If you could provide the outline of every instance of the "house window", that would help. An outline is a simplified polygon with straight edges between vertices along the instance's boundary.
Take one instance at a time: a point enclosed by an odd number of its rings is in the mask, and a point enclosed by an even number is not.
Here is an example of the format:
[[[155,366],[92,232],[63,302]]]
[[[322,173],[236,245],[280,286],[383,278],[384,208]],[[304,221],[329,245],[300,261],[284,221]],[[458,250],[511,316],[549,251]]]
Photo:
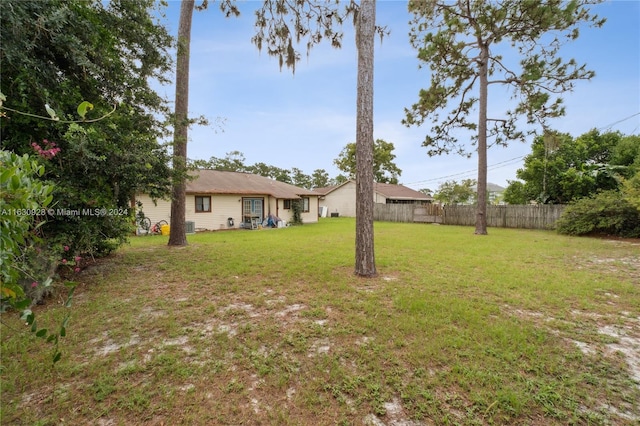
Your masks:
[[[196,213],[205,212],[211,212],[211,197],[209,196],[196,196],[195,199],[195,211]]]
[[[286,209],[291,209],[291,201],[293,201],[289,199],[285,199],[284,201],[283,199],[283,208]]]
[[[302,211],[305,212],[309,212],[310,210],[310,201],[308,197],[302,197],[302,207],[303,205]]]

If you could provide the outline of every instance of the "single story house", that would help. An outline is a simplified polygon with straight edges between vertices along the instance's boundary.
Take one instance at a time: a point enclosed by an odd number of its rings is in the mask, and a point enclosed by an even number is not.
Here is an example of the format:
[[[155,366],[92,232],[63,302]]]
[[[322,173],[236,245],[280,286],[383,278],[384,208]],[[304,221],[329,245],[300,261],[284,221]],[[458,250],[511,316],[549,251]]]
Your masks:
[[[320,196],[319,204],[321,208],[326,207],[327,215],[335,215],[351,217],[355,217],[356,213],[356,180],[349,180],[339,185],[314,189],[314,192]],[[433,203],[433,197],[401,185],[381,183],[374,183],[374,203],[391,204],[415,204],[419,205]]]
[[[270,216],[275,216],[285,223],[292,220],[292,202],[299,200],[302,204],[302,223],[314,223],[318,221],[318,194],[311,191],[265,177],[247,173],[212,170],[197,170],[189,173],[194,178],[187,181],[186,188],[186,222],[193,222],[193,230],[215,230],[250,227],[254,224],[261,224]],[[170,223],[171,202],[166,200],[153,200],[146,194],[136,195],[136,204],[140,201],[142,213],[154,224],[164,220]]]

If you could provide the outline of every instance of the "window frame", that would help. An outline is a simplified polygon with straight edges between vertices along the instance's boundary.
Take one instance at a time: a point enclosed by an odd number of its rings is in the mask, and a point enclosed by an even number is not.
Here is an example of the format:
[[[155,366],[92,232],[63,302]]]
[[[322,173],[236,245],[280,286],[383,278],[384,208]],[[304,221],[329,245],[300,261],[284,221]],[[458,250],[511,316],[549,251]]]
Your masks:
[[[302,212],[304,213],[308,213],[310,210],[310,197],[301,197],[302,203]],[[305,205],[306,203],[306,207],[305,209]]]
[[[283,209],[288,210],[292,209],[291,208],[292,200],[290,199],[284,199],[283,202]]]
[[[203,195],[199,196],[194,196],[195,205],[194,206],[195,213],[211,213],[212,209],[212,205],[211,196],[208,196]],[[198,209],[199,205],[198,203],[198,199],[208,199],[208,210],[200,210]],[[202,203],[202,207],[204,208],[204,203]]]

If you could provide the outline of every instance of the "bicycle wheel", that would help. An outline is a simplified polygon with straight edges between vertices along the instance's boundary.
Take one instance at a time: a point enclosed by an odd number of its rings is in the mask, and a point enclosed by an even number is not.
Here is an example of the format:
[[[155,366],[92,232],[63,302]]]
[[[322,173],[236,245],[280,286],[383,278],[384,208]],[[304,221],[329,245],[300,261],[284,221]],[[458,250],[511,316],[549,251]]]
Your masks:
[[[146,217],[142,218],[141,217],[138,221],[138,226],[142,229],[148,232],[150,230],[151,226],[151,222],[150,218]]]

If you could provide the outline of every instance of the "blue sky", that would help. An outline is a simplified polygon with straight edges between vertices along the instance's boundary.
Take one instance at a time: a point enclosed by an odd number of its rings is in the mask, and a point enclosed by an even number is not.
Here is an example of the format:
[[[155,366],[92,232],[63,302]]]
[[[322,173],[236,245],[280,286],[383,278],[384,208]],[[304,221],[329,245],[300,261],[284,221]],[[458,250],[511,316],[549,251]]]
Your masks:
[[[332,162],[346,144],[355,141],[356,117],[356,82],[357,60],[352,23],[345,22],[343,48],[338,50],[325,45],[314,48],[307,59],[304,55],[294,75],[287,69],[279,70],[277,59],[260,52],[250,41],[253,34],[254,11],[259,5],[258,1],[240,2],[240,18],[224,18],[214,2],[206,11],[194,13],[191,54],[189,108],[191,116],[205,115],[213,123],[218,117],[224,121],[221,126],[195,127],[190,130],[188,158],[224,157],[226,152],[239,151],[245,155],[247,165],[260,162],[286,169],[297,167],[309,175],[316,169],[324,169],[334,178],[339,172]],[[618,0],[600,4],[593,9],[608,20],[601,29],[584,28],[579,39],[563,47],[562,56],[574,58],[596,72],[594,80],[577,82],[574,92],[564,94],[567,116],[551,121],[551,128],[577,136],[594,128],[618,130],[625,134],[640,134],[640,2]],[[419,128],[407,128],[401,124],[405,109],[417,100],[419,90],[429,86],[429,69],[419,69],[415,51],[408,42],[409,18],[405,2],[380,0],[377,6],[377,23],[388,27],[391,35],[375,45],[374,136],[395,144],[396,163],[402,171],[400,182],[414,189],[427,188],[436,190],[441,182],[477,177],[477,155],[468,159],[453,154],[429,158],[421,143],[431,126],[428,122]],[[508,148],[495,147],[488,150],[489,181],[504,186],[513,178],[532,145],[514,141]],[[164,21],[172,33],[177,33],[180,2],[170,0]],[[490,90],[490,110],[495,116],[514,105]],[[158,91],[172,101],[175,95],[173,86],[164,86]]]

